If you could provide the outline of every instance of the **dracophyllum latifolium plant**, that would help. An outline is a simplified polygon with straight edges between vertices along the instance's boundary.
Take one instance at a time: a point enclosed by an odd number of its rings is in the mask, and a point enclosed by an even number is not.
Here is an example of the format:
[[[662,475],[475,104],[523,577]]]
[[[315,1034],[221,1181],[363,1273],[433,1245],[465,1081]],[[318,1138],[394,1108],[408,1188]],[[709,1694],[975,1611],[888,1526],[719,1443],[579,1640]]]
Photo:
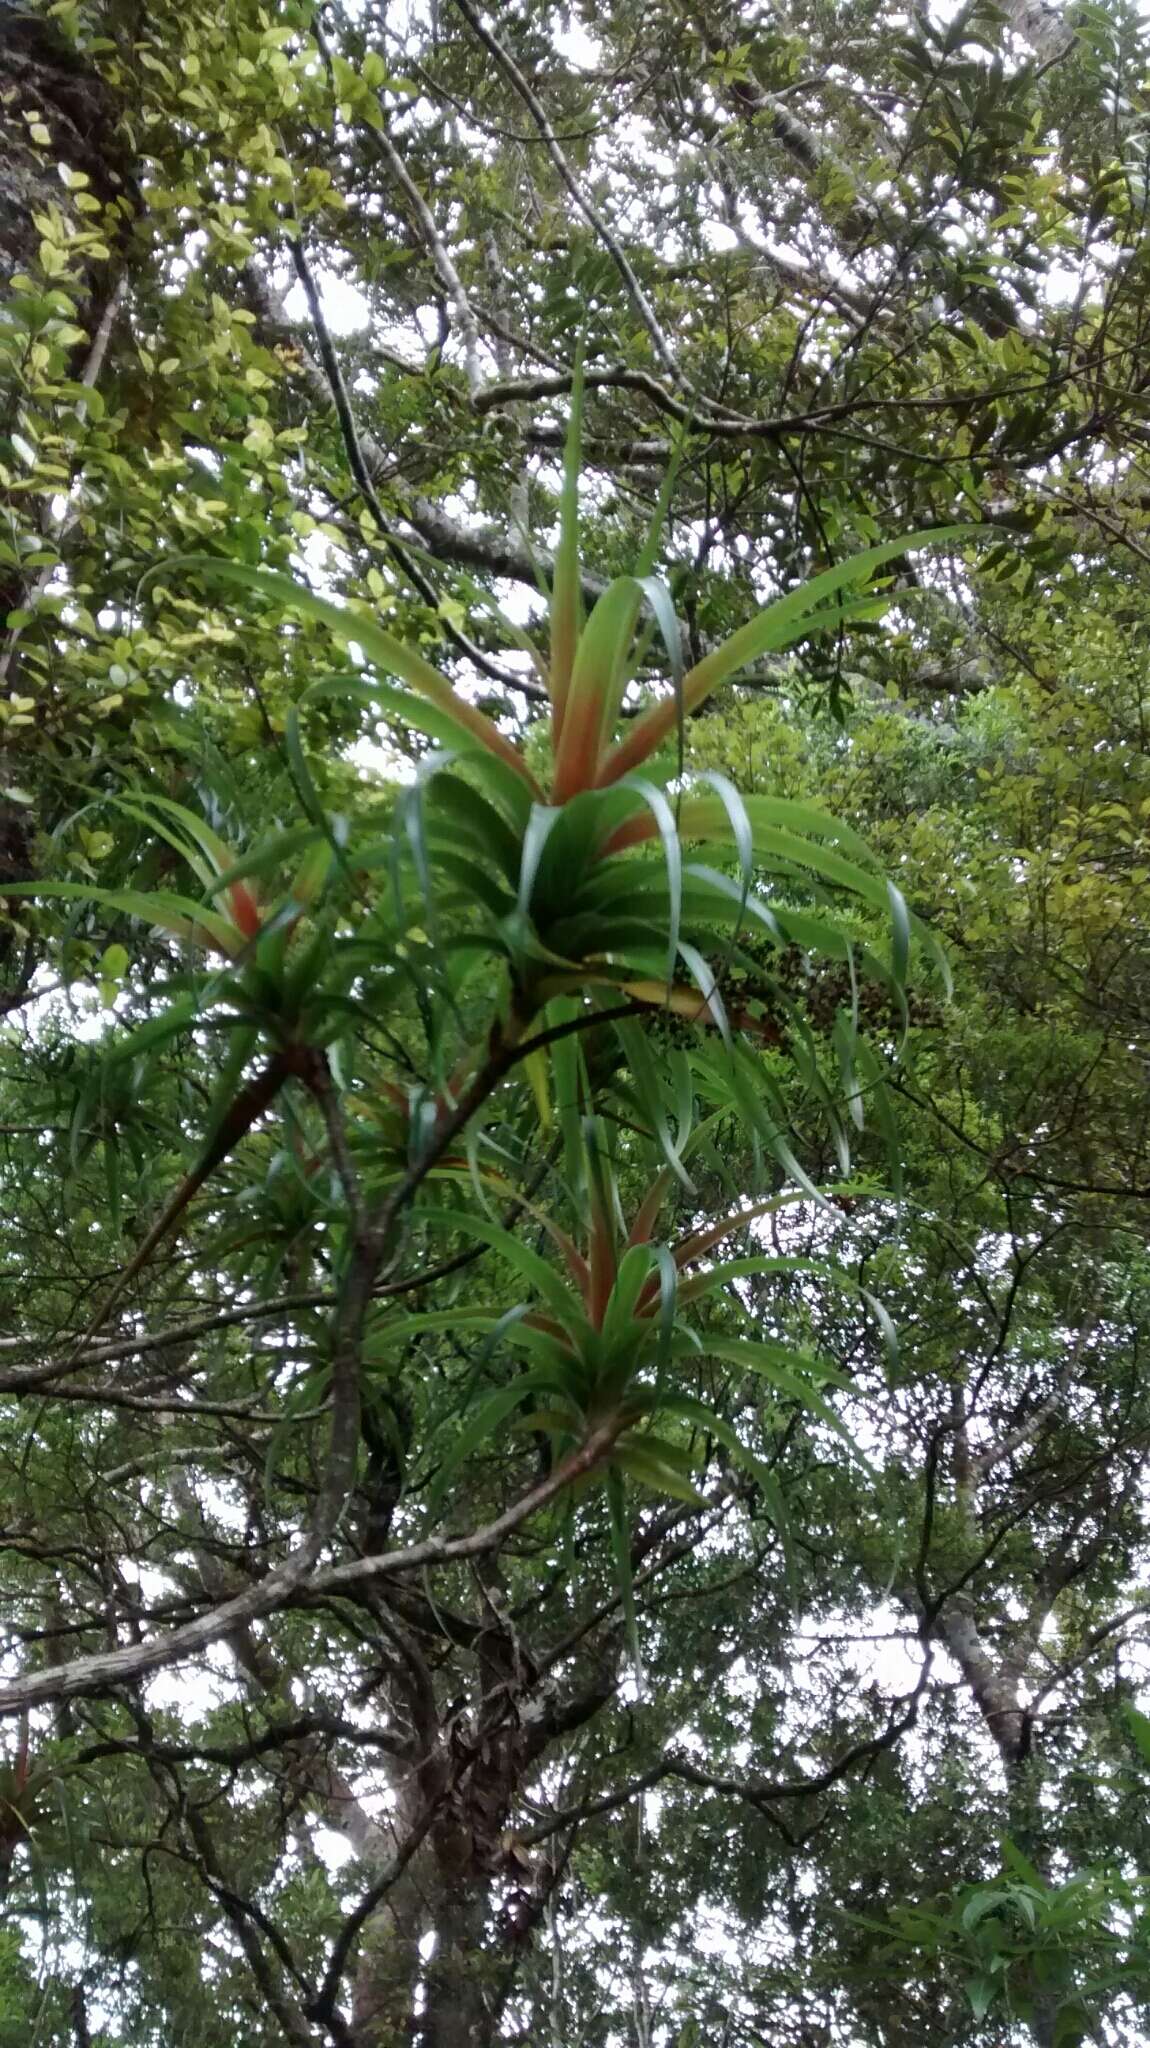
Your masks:
[[[109,1055],[137,1057],[193,1029],[223,1033],[219,1079],[198,1158],[119,1278],[119,1293],[289,1081],[311,1098],[310,1159],[327,1151],[344,1218],[329,1206],[332,1268],[377,1276],[416,1231],[430,1271],[453,1264],[452,1241],[517,1257],[527,1297],[482,1319],[503,1355],[526,1350],[529,1367],[468,1416],[443,1474],[526,1399],[559,1456],[582,1436],[608,1470],[618,1529],[624,1475],[690,1494],[689,1458],[659,1426],[697,1433],[701,1420],[681,1382],[685,1362],[708,1353],[741,1371],[773,1371],[778,1389],[825,1415],[829,1374],[695,1327],[692,1304],[737,1273],[693,1268],[760,1213],[739,1207],[716,1226],[692,1211],[691,1229],[655,1243],[657,1214],[675,1182],[695,1201],[689,1167],[699,1100],[711,1109],[700,1130],[732,1116],[808,1198],[821,1199],[792,1152],[780,1060],[816,1103],[847,1171],[846,1129],[881,1083],[881,1059],[859,1033],[859,979],[878,980],[900,1013],[914,927],[900,894],[853,831],[804,802],[741,795],[725,776],[690,772],[683,721],[744,666],[876,606],[867,579],[910,547],[966,530],[943,528],[872,548],[775,602],[684,672],[682,631],[656,564],[664,513],[660,506],[633,573],[614,578],[584,617],[579,502],[580,392],[577,379],[565,465],[547,650],[530,649],[549,704],[550,768],[536,772],[522,746],[377,619],[321,598],[293,578],[219,557],[176,557],[153,573],[228,586],[319,624],[362,650],[366,670],[313,683],[287,718],[286,751],[301,815],[238,856],[191,810],[148,791],[109,799],[116,812],[175,852],[203,894],[36,882],[26,892],[87,899],[149,923],[184,950],[159,1012]],[[434,743],[398,797],[387,835],[325,811],[305,755],[300,712],[349,693]],[[799,953],[838,978],[836,1022],[820,1040],[777,962]],[[628,1173],[650,1152],[658,1175],[627,1221],[604,1130],[625,1130]],[[516,1214],[535,1216],[565,1272],[524,1248],[489,1206],[498,1191]],[[623,716],[638,670],[660,644],[667,655],[667,686]],[[427,1182],[469,1184],[472,1208],[437,1210]],[[381,1352],[434,1326],[409,1318],[375,1333]],[[709,1412],[708,1438],[725,1442],[723,1418]],[[753,1247],[741,1272],[768,1270]]]
[[[132,1097],[146,1086],[147,1067],[173,1043],[197,1031],[210,1033],[219,1053],[215,1084],[204,1106],[199,1155],[141,1242],[101,1309],[93,1330],[170,1233],[207,1180],[271,1108],[289,1081],[298,1082],[326,1106],[334,1086],[328,1051],[346,1024],[346,988],[355,970],[324,903],[339,840],[309,824],[277,831],[240,857],[198,814],[160,793],[135,791],[105,800],[109,813],[173,852],[201,886],[202,898],[164,888],[112,888],[46,879],[11,884],[12,895],[62,899],[142,921],[179,947],[187,960],[148,987],[148,1019],[126,1034],[111,1032],[93,1078],[76,1096],[73,1147],[125,1089]],[[115,1142],[114,1120],[105,1131],[105,1151]]]
[[[449,1009],[460,1010],[465,982],[498,961],[503,979],[496,1032],[503,1047],[537,1030],[554,1000],[573,996],[583,1004],[649,1006],[730,1034],[720,971],[748,929],[771,945],[843,962],[901,992],[913,926],[901,897],[854,831],[806,803],[764,796],[741,797],[727,777],[692,773],[683,753],[684,722],[719,686],[750,664],[877,606],[864,587],[877,571],[914,546],[970,533],[966,528],[937,528],[869,549],[774,602],[684,672],[684,637],[667,584],[655,571],[664,520],[665,492],[633,573],[616,577],[584,615],[580,523],[581,387],[577,378],[566,452],[546,651],[514,632],[547,692],[551,766],[533,769],[523,745],[467,699],[422,655],[362,609],[333,604],[291,577],[220,557],[180,556],[153,573],[169,580],[194,573],[208,585],[229,585],[322,625],[360,649],[368,667],[359,676],[321,679],[303,694],[299,710],[334,692],[350,693],[434,743],[400,801],[397,843],[348,847],[351,869],[389,876],[412,936],[404,951],[411,975],[434,973]],[[653,646],[665,652],[668,684],[634,715],[624,717],[624,702]],[[455,1099],[491,1042],[485,1038],[439,1066],[441,1103]],[[760,1001],[789,1034],[797,1009],[761,958],[756,968]],[[849,1002],[837,1053],[857,1112],[853,1054],[858,1002]],[[890,929],[890,950],[883,958],[865,941],[881,923]],[[288,738],[299,754],[298,716],[291,714]]]
[[[765,1511],[788,1541],[783,1493],[768,1463],[713,1404],[690,1390],[704,1365],[758,1384],[762,1432],[771,1435],[769,1411],[797,1406],[851,1444],[827,1394],[851,1384],[827,1359],[763,1335],[740,1292],[747,1281],[838,1286],[862,1297],[893,1352],[894,1332],[880,1305],[849,1273],[829,1260],[761,1250],[756,1227],[805,1198],[803,1191],[784,1191],[677,1230],[666,1226],[677,1179],[687,1184],[689,1163],[709,1149],[723,1110],[680,1130],[675,1166],[660,1166],[628,1205],[620,1171],[626,1153],[607,1119],[577,1114],[579,1048],[563,1043],[557,1082],[571,1107],[563,1122],[558,1164],[573,1228],[490,1166],[482,1170],[481,1195],[506,1197],[555,1257],[552,1262],[502,1223],[489,1208],[419,1208],[417,1226],[436,1245],[460,1239],[486,1255],[488,1287],[492,1264],[505,1270],[515,1298],[425,1312],[382,1311],[367,1342],[369,1371],[383,1383],[404,1350],[447,1332],[479,1343],[484,1382],[448,1446],[414,1489],[433,1522],[465,1462],[492,1450],[492,1440],[534,1438],[547,1444],[550,1470],[591,1440],[601,1445],[596,1475],[606,1481],[625,1607],[632,1606],[624,1488],[628,1481],[697,1507],[705,1504],[696,1482],[716,1446],[754,1478]],[[736,1235],[752,1247],[734,1257],[722,1253]],[[721,1316],[706,1311],[717,1298],[723,1303]]]

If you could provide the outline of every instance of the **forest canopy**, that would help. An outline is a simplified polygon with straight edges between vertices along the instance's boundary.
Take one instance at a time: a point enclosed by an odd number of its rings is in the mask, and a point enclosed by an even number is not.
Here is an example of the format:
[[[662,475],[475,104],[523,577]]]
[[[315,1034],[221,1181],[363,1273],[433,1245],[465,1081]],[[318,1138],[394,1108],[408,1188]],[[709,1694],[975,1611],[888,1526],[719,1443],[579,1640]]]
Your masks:
[[[378,0],[0,0],[0,2042],[82,2048],[948,2048],[1138,2048],[1150,2022],[1150,1039],[1150,23],[1128,2],[602,0],[598,6]]]

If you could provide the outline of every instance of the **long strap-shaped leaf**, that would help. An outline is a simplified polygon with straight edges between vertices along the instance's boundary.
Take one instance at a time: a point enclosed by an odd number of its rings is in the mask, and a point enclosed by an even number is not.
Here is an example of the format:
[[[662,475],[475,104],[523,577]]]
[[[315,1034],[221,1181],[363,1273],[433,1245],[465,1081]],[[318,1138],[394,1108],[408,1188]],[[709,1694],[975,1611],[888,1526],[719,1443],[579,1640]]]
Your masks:
[[[848,890],[891,918],[894,935],[893,971],[898,981],[904,980],[912,924],[905,903],[895,885],[840,854],[835,845],[794,832],[784,825],[775,825],[776,807],[771,799],[749,797],[745,807],[752,828],[755,857],[762,864],[780,866],[786,872],[807,871]],[[725,808],[717,798],[690,798],[681,805],[677,821],[681,838],[717,841],[730,837],[731,823]],[[618,851],[622,834],[632,845],[652,836],[657,826],[640,813],[617,832],[609,850]],[[862,844],[844,828],[844,842]],[[835,829],[825,820],[828,839]]]
[[[573,378],[560,507],[560,536],[556,552],[550,615],[550,691],[552,703],[552,744],[557,751],[561,742],[576,653],[582,622],[582,598],[579,551],[579,473],[581,454],[583,396],[583,361],[580,343]]]
[[[553,800],[560,804],[596,784],[601,753],[614,727],[626,678],[629,654],[641,608],[645,601],[651,608],[673,663],[678,659],[679,634],[670,593],[660,578],[625,575],[615,578],[598,599],[579,639],[555,762]]]
[[[870,578],[877,570],[916,547],[979,536],[986,530],[966,524],[920,530],[864,551],[818,575],[764,609],[695,665],[683,679],[681,691],[653,705],[635,720],[626,736],[607,755],[599,776],[600,784],[612,783],[644,761],[670,734],[679,716],[693,713],[719,684],[768,653],[779,652],[814,631],[837,625],[850,608],[831,604],[841,591]]]
[[[481,762],[485,779],[504,803],[508,816],[522,823],[538,790],[533,778],[524,778],[522,762],[517,755],[510,768],[502,757],[468,744],[471,737],[467,727],[454,713],[461,699],[446,707],[413,698],[408,692],[363,674],[325,675],[302,692],[296,708],[300,713],[328,697],[354,697],[386,718],[420,732],[478,766]]]
[[[709,1225],[701,1227],[680,1240],[672,1249],[676,1264],[683,1269],[711,1251],[726,1239],[742,1229],[785,1207],[810,1200],[803,1190],[793,1189],[735,1211]],[[832,1197],[873,1195],[876,1191],[869,1183],[858,1181],[842,1181],[830,1185],[827,1191]]]
[[[244,937],[227,918],[175,892],[108,889],[77,883],[37,880],[4,884],[5,897],[58,898],[67,901],[88,901],[99,907],[133,916],[178,938],[205,945],[209,943],[229,957],[235,958],[244,950]]]
[[[508,1262],[542,1299],[565,1330],[580,1338],[588,1334],[588,1327],[579,1302],[563,1280],[545,1260],[521,1242],[508,1230],[484,1217],[461,1211],[426,1208],[418,1212],[419,1220],[440,1229],[454,1229],[487,1245]]]
[[[396,675],[515,772],[537,794],[537,786],[515,747],[485,715],[458,695],[448,679],[417,653],[373,620],[333,604],[285,574],[211,556],[185,555],[169,558],[148,573],[144,583],[185,571],[273,598],[306,617],[327,625],[343,643],[357,642],[374,665]]]

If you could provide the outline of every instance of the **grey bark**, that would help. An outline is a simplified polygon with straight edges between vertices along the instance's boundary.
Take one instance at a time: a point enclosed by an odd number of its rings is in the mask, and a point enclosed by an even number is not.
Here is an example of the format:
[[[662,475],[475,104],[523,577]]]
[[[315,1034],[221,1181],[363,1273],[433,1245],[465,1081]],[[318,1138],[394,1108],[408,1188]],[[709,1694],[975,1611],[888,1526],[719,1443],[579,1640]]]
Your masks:
[[[488,2048],[495,2019],[487,1993],[490,1965],[481,1948],[487,1914],[487,1894],[474,1882],[454,1886],[445,1871],[437,1916],[436,1945],[426,1976],[426,2003],[418,2038],[420,2048]]]
[[[1031,48],[1042,64],[1054,63],[1067,54],[1075,41],[1075,32],[1068,25],[1059,11],[1044,0],[1006,0],[1005,11],[1010,28]]]
[[[1035,1667],[1043,1627],[1062,1589],[1100,1554],[1107,1542],[1105,1489],[1098,1483],[1085,1496],[1063,1537],[1048,1553],[1036,1575],[1029,1610],[1001,1649],[992,1647],[980,1629],[975,1602],[964,1589],[943,1596],[937,1608],[926,1605],[924,1586],[905,1596],[956,1662],[1004,1765],[1007,1781],[1006,1833],[1049,1883],[1052,1877],[1041,1794],[1041,1759],[1032,1752],[1033,1715],[1025,1700],[1027,1676]],[[958,1380],[953,1384],[949,1425],[953,1439],[955,1496],[971,1554],[976,1556],[985,1541],[978,1519],[978,1489],[997,1466],[1038,1438],[1062,1403],[1095,1323],[1087,1316],[1054,1375],[1050,1392],[1020,1423],[979,1454],[972,1454],[968,1430],[970,1417],[965,1386]],[[1028,2023],[1036,2048],[1055,2048],[1062,1998],[1032,1974],[1027,1987],[1031,2006]],[[1095,1509],[1100,1514],[1101,1533],[1080,1543],[1081,1524]]]
[[[360,1946],[352,1992],[352,2040],[355,2048],[409,2048],[416,2040],[416,1996],[421,1974],[420,1944],[429,1927],[429,1907],[421,1872],[421,1856],[404,1871],[367,1922]]]

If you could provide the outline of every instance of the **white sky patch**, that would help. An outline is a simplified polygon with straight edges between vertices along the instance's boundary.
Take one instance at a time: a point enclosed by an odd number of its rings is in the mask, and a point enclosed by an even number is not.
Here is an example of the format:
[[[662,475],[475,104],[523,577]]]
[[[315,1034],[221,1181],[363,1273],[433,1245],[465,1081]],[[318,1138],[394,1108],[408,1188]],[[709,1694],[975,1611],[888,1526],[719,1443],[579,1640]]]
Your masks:
[[[571,68],[590,71],[600,67],[603,61],[602,45],[584,24],[571,17],[565,25],[555,22],[550,29],[552,44],[558,56]]]
[[[366,293],[339,273],[320,265],[312,265],[325,321],[334,336],[344,338],[363,332],[372,326],[372,308]],[[302,284],[295,280],[285,294],[285,308],[290,318],[304,325],[309,321],[309,310]]]
[[[347,1839],[335,1829],[321,1825],[313,1827],[309,1833],[312,1844],[330,1872],[337,1873],[355,1860],[355,1852]]]

